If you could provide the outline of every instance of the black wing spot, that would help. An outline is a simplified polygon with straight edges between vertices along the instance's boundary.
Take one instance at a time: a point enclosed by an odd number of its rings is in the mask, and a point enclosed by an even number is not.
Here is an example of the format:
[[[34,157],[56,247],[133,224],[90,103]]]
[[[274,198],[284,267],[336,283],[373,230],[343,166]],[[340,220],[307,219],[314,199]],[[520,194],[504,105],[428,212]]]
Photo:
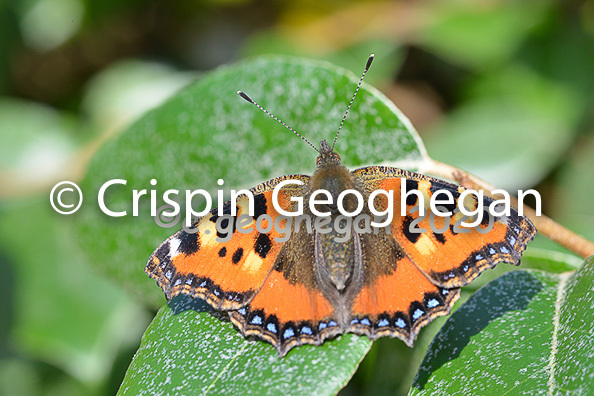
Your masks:
[[[231,213],[231,201],[226,201],[223,205],[223,214],[227,214],[230,215]],[[218,218],[218,207],[216,207],[212,209],[210,213],[213,215],[213,219],[211,219],[211,221],[216,222],[216,218]]]
[[[238,264],[241,259],[243,255],[243,250],[242,248],[238,248],[233,254],[232,259],[233,264]]]
[[[408,193],[413,190],[418,190],[418,183],[416,180],[406,179],[406,193],[407,191],[406,203],[409,207],[416,204],[418,198],[416,194],[414,193]]]
[[[179,252],[188,255],[192,254],[196,252],[200,249],[200,246],[198,238],[198,233],[193,233],[181,232],[178,238],[180,241],[180,245],[178,249]]]
[[[445,235],[441,233],[436,233],[434,232],[433,234],[436,240],[442,244],[445,244],[446,240]]]
[[[411,233],[410,231],[410,227],[411,223],[414,219],[410,216],[406,216],[403,221],[402,228],[401,228],[403,233],[408,240],[413,244],[417,242],[420,237],[421,233]]]
[[[484,211],[483,214],[480,225],[484,228],[485,228],[489,225],[490,221],[490,217],[492,216],[489,211]]]
[[[459,234],[456,232],[455,231],[455,222],[454,224],[450,224],[450,231],[454,236]]]
[[[262,259],[265,259],[272,247],[272,243],[269,236],[267,234],[261,233],[258,237],[255,243],[254,248],[255,250]]]
[[[231,215],[231,201],[228,201],[223,204],[223,208],[222,209],[223,215]],[[212,223],[216,223],[219,218],[218,212],[219,208],[215,207],[210,212],[213,216],[209,219]],[[236,210],[237,212],[237,207]]]
[[[231,216],[231,201],[226,201],[223,206],[223,216],[227,216],[220,221],[220,227],[216,227],[217,237],[223,239],[227,237],[229,233],[234,233],[236,226],[236,216]],[[218,207],[211,209],[212,217],[208,220],[212,222],[212,223],[216,224],[220,216],[218,214]],[[229,221],[232,221],[232,224],[229,228]],[[226,232],[221,232],[221,230],[231,230]],[[236,212],[237,214],[237,207]]]
[[[227,252],[226,249],[226,247],[222,247],[219,251],[218,253],[219,257],[225,257]]]
[[[233,234],[236,229],[236,222],[237,218],[229,215],[230,214],[225,214],[221,221],[220,220],[219,225],[216,229],[217,237],[223,239],[228,237],[229,233]]]
[[[254,197],[254,219],[257,221],[258,218],[262,215],[266,213],[267,209],[267,201],[264,195],[265,194],[259,194]]]
[[[443,206],[445,209],[453,214],[457,207],[457,203],[460,196],[460,194],[457,190],[457,186],[447,183],[442,183],[434,181],[431,183],[430,190],[433,196],[437,194],[435,198],[437,200],[445,199],[450,196],[446,194],[441,191],[448,191],[453,198],[453,203],[449,204],[443,203],[439,203],[438,206]]]

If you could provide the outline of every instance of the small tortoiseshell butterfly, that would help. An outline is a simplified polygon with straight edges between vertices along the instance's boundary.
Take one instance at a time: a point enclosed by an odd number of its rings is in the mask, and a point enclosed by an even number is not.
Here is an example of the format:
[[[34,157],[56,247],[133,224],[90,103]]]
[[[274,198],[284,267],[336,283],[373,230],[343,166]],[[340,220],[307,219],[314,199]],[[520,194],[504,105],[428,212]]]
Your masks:
[[[242,233],[235,228],[237,217],[248,213],[247,196],[238,198],[236,215],[223,220],[226,229],[231,221],[234,231],[229,241],[223,243],[216,240],[222,233],[214,227],[219,217],[217,208],[192,223],[194,234],[181,230],[162,243],[150,257],[145,271],[163,290],[168,299],[184,294],[205,300],[216,309],[229,311],[231,320],[245,336],[254,335],[272,343],[283,357],[293,347],[305,344],[320,345],[327,339],[346,332],[366,335],[372,339],[384,336],[398,337],[411,347],[421,327],[436,317],[448,314],[460,293],[460,288],[474,279],[483,271],[501,262],[519,264],[522,251],[537,233],[533,224],[513,208],[509,216],[496,216],[491,224],[484,220],[474,229],[462,231],[453,224],[448,227],[442,217],[432,217],[442,232],[432,231],[429,217],[419,218],[419,212],[412,210],[419,202],[418,196],[411,194],[406,198],[407,216],[400,215],[402,179],[407,191],[419,190],[425,198],[425,205],[438,190],[447,190],[455,197],[455,204],[446,206],[453,211],[464,188],[435,178],[392,167],[372,166],[350,171],[342,164],[339,156],[324,139],[319,149],[288,127],[318,151],[317,168],[313,175],[288,175],[267,181],[251,189],[254,197],[254,215],[245,227],[253,227],[255,220],[266,213],[274,222],[280,215],[272,204],[274,187],[285,180],[300,180],[304,185],[288,185],[279,190],[278,202],[284,211],[295,211],[293,197],[302,197],[306,203],[314,190],[325,189],[331,193],[334,204],[322,205],[337,218],[336,199],[343,190],[356,189],[366,198],[375,190],[393,191],[395,211],[390,226],[371,233],[352,232],[349,240],[340,243],[335,240],[337,233],[308,232],[306,227],[292,228],[291,237],[285,242],[275,241],[282,236],[278,231]],[[371,55],[337,133],[334,144],[372,59]],[[378,194],[374,202],[375,208],[386,208],[387,204]],[[473,210],[478,207],[477,197],[463,204]],[[282,123],[242,92],[237,93]],[[223,208],[223,214],[231,215],[231,200]],[[428,232],[412,233],[412,223]],[[485,196],[483,204],[487,209],[494,200]],[[451,220],[458,220],[463,215],[457,212]],[[305,204],[305,214],[314,216]]]

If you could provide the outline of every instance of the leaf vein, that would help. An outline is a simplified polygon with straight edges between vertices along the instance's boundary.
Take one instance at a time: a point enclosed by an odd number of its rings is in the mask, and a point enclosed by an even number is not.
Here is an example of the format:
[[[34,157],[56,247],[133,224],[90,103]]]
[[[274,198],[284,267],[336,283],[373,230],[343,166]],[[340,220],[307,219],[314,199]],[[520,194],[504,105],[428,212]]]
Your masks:
[[[565,289],[568,279],[574,272],[568,272],[560,275],[560,281],[558,285],[557,295],[555,303],[555,310],[553,320],[553,331],[551,343],[551,350],[547,367],[549,373],[548,388],[548,394],[553,396],[556,385],[555,380],[556,357],[558,350],[558,332],[560,324],[559,322],[560,318],[561,306],[565,296]]]

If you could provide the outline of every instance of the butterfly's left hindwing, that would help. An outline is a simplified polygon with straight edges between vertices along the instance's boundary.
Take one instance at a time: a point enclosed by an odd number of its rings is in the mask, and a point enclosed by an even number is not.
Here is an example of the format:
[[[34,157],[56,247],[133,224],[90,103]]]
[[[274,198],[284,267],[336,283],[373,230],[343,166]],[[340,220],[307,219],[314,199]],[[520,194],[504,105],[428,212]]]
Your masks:
[[[245,195],[238,198],[236,215],[219,219],[218,208],[213,209],[209,214],[196,220],[188,232],[183,229],[170,237],[157,248],[150,257],[145,270],[150,277],[156,280],[168,299],[183,294],[204,299],[216,309],[239,309],[252,300],[270,273],[283,243],[274,240],[282,236],[274,227],[267,233],[258,233],[254,220],[267,213],[273,223],[279,216],[272,203],[273,188],[280,182],[287,179],[302,180],[307,186],[308,176],[294,175],[275,179],[257,186],[251,190],[254,196],[254,215],[251,222],[243,223],[242,227],[247,233],[238,232],[237,219],[243,214],[248,214],[248,199]],[[300,186],[291,185],[280,190],[278,201],[283,210],[291,210],[291,196],[300,194]],[[231,201],[224,204],[223,213],[228,216],[231,212]],[[231,237],[227,242],[219,241],[227,237],[225,230],[233,230]],[[268,220],[262,220],[261,229],[268,228]],[[217,219],[220,226],[217,230]]]
[[[247,306],[235,311],[230,312],[231,321],[246,335],[254,335],[266,340],[276,347],[282,357],[293,347],[305,344],[320,345],[325,339],[342,333],[337,321],[333,316],[333,308],[318,288],[310,288],[301,283],[291,283],[285,276],[280,268],[275,268],[267,279],[265,283],[256,296]]]

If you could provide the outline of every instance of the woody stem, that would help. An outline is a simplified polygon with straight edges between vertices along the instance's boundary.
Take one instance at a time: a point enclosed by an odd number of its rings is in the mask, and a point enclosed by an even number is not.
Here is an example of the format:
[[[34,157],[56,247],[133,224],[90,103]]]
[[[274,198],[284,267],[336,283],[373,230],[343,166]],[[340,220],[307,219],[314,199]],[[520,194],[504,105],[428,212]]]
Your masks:
[[[523,212],[532,222],[540,233],[548,238],[578,255],[584,258],[594,254],[594,243],[564,227],[550,218],[544,215],[537,216],[533,208],[525,207]],[[491,192],[497,188],[477,177],[450,165],[437,161],[431,159],[423,171],[455,181],[467,189],[480,190],[486,191],[488,195],[496,199],[503,198]],[[517,207],[519,203],[515,197],[511,197],[512,204]]]

